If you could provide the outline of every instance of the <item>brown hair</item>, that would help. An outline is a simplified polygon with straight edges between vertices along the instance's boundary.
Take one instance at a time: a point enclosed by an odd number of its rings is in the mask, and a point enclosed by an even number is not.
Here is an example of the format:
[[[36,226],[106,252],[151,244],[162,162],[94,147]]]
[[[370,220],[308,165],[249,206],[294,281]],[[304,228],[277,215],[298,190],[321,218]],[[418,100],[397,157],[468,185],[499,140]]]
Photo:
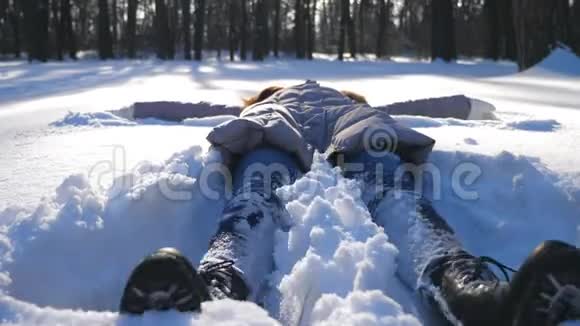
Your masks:
[[[358,103],[368,104],[368,103],[365,97],[357,93],[350,91],[344,90],[340,92],[343,94],[343,95],[348,97]]]
[[[264,89],[258,94],[254,96],[248,98],[244,98],[243,100],[244,104],[244,108],[263,101],[271,96],[278,91],[283,89],[283,87],[277,86],[271,86],[269,87]]]
[[[247,98],[243,99],[244,106],[243,107],[244,109],[254,104],[261,102],[265,100],[277,92],[283,89],[285,87],[275,86],[271,86],[264,89],[258,94],[254,96]],[[350,91],[344,90],[340,92],[345,96],[346,96],[358,103],[362,103],[366,104],[368,103],[365,97],[357,93]]]

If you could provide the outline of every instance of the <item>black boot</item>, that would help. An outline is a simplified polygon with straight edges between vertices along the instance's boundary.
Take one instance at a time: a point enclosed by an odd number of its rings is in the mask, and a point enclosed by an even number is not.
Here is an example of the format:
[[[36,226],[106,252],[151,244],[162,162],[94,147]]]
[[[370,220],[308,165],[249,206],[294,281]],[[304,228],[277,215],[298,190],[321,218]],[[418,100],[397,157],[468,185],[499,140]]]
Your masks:
[[[577,248],[558,241],[547,241],[538,247],[526,260],[519,271],[515,272],[510,283],[500,281],[487,264],[492,263],[505,273],[507,280],[507,267],[488,257],[475,257],[462,250],[434,260],[425,268],[424,277],[431,285],[421,290],[431,301],[435,303],[448,320],[455,324],[459,321],[464,325],[541,326],[554,326],[564,321],[580,319],[580,252]]]
[[[458,325],[460,321],[462,325],[469,326],[482,325],[480,326],[495,325],[501,320],[500,315],[502,311],[502,303],[507,294],[509,287],[507,283],[499,280],[487,264],[491,261],[503,270],[504,266],[487,257],[475,257],[462,250],[459,250],[433,260],[425,269],[421,283],[426,286],[420,288],[420,293],[443,314],[445,318],[453,324]]]
[[[529,325],[556,325],[564,321],[580,319],[580,249],[559,241],[547,241],[542,244],[529,256],[513,279],[510,285],[510,294],[506,302],[506,314],[511,317],[512,322],[510,325],[520,326]]]
[[[183,312],[199,312],[201,308],[201,303],[210,300],[228,298],[238,300],[245,300],[249,292],[241,273],[234,265],[233,261],[203,262],[198,272],[180,252],[173,248],[163,248],[148,256],[134,269],[126,285],[120,305],[120,312],[130,314],[140,314],[150,310],[168,310],[173,309]]]
[[[186,258],[174,248],[163,248],[145,258],[133,271],[126,285],[120,304],[120,313],[139,314],[149,310],[164,310],[175,309],[183,312],[188,311],[199,311],[202,302],[210,299],[209,290],[204,280]]]

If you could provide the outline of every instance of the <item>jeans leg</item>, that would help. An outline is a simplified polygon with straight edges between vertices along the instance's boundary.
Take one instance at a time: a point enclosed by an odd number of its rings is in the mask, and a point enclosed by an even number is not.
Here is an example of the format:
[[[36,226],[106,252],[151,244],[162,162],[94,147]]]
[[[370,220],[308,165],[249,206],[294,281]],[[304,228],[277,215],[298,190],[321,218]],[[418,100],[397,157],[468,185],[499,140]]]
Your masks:
[[[234,267],[242,277],[249,291],[249,297],[243,298],[233,295],[227,295],[238,299],[253,299],[258,294],[265,278],[272,270],[274,264],[273,258],[274,235],[285,212],[284,207],[275,193],[276,189],[284,185],[294,182],[300,170],[294,158],[287,153],[273,149],[266,148],[253,151],[244,156],[237,165],[233,173],[233,197],[226,203],[218,229],[210,244],[210,248],[202,261],[200,269],[225,261],[234,261]]]
[[[398,272],[403,280],[409,287],[416,288],[424,269],[431,260],[447,253],[462,250],[462,246],[456,238],[453,230],[434,208],[430,200],[422,195],[422,189],[416,189],[415,175],[409,171],[404,170],[405,166],[396,155],[388,153],[378,156],[374,153],[361,152],[354,155],[344,156],[345,170],[345,177],[359,179],[363,188],[363,199],[367,205],[375,223],[384,228],[391,242],[400,250]]]
[[[435,209],[430,201],[421,194],[421,189],[415,190],[414,175],[406,175],[397,170],[400,166],[398,159],[390,155],[378,158],[366,153],[362,153],[345,159],[351,163],[359,163],[365,167],[362,173],[352,173],[347,171],[346,175],[361,180],[364,188],[363,193],[373,219],[377,224],[383,227],[390,240],[399,250],[397,273],[400,279],[410,288],[414,290],[448,320],[454,323],[461,321],[465,325],[491,325],[490,320],[495,320],[508,286],[505,282],[500,282],[494,272],[478,258],[468,253],[455,235],[453,230]],[[482,315],[473,314],[477,311],[482,311]]]

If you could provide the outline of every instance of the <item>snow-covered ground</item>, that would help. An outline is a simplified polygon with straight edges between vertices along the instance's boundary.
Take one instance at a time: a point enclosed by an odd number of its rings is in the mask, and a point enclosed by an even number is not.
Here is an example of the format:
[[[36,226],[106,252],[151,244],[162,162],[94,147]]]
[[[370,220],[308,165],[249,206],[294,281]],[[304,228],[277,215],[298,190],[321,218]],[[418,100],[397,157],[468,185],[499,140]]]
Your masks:
[[[492,256],[516,268],[535,245],[546,239],[560,239],[580,245],[580,94],[580,59],[559,49],[537,67],[519,74],[514,64],[471,60],[454,64],[396,61],[391,62],[269,61],[262,63],[121,61],[32,64],[0,61],[0,320],[4,324],[31,325],[204,325],[217,322],[245,324],[398,325],[434,323],[396,276],[399,251],[389,241],[389,235],[372,223],[355,184],[318,158],[309,174],[280,191],[292,219],[290,231],[277,233],[274,254],[277,270],[270,276],[272,290],[262,308],[250,303],[228,301],[204,303],[203,314],[149,313],[142,317],[118,316],[115,312],[124,283],[132,267],[145,255],[158,247],[177,246],[197,265],[214,231],[224,201],[208,199],[200,193],[200,181],[206,167],[219,158],[209,151],[205,136],[216,121],[190,121],[184,124],[169,124],[158,121],[129,122],[102,112],[123,107],[137,101],[169,100],[233,104],[271,84],[292,85],[311,78],[331,87],[361,92],[374,105],[427,97],[463,94],[493,103],[497,109],[498,121],[464,121],[400,116],[400,121],[438,140],[430,160],[441,179],[435,206],[455,229],[467,248],[477,254]],[[469,199],[458,195],[453,174],[465,166],[480,170],[482,175],[464,187],[476,196]]]

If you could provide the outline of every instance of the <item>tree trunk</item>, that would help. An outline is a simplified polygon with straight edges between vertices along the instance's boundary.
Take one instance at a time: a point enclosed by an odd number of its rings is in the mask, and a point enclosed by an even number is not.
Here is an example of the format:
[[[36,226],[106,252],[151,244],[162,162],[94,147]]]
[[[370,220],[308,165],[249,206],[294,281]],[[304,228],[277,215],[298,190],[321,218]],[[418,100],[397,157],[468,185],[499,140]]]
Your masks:
[[[110,19],[108,9],[108,0],[98,0],[98,49],[99,57],[103,60],[113,58],[112,37],[110,27]]]
[[[12,7],[8,15],[12,29],[13,37],[12,52],[15,58],[21,58],[21,32],[20,34],[21,26],[21,13],[22,11],[20,1],[12,1]]]
[[[384,42],[386,37],[387,17],[387,5],[384,0],[379,0],[379,5],[378,14],[377,21],[378,19],[377,30],[377,37],[376,48],[375,53],[377,58],[382,58],[384,54],[384,49],[385,47]]]
[[[296,57],[299,59],[305,59],[305,27],[304,0],[295,0],[295,22],[294,31],[295,45]]]
[[[254,14],[254,18],[255,22],[254,24],[255,28],[253,41],[253,60],[258,61],[264,60],[265,55],[265,51],[267,40],[266,34],[267,24],[267,16],[265,0],[257,0],[255,4]]]
[[[432,26],[431,55],[432,60],[440,58],[448,62],[456,59],[457,56],[456,51],[455,36],[453,10],[453,2],[450,0],[432,0]]]
[[[59,0],[51,0],[52,18],[52,22],[54,37],[55,44],[54,51],[57,60],[62,61],[63,59],[63,33],[60,16],[61,12]]]
[[[194,56],[195,60],[200,61],[202,60],[202,56],[204,33],[204,28],[205,24],[204,19],[205,19],[206,1],[204,0],[197,0],[195,11],[195,20],[194,43]]]
[[[564,44],[570,46],[569,33],[570,35],[569,26],[569,17],[570,13],[569,0],[552,0],[552,27],[554,44],[559,43]]]
[[[137,0],[128,0],[127,5],[127,23],[126,34],[127,54],[129,58],[136,58],[136,17],[137,7],[138,3]]]
[[[68,54],[71,59],[77,59],[77,50],[76,39],[73,28],[72,13],[71,3],[70,0],[61,0],[61,13],[60,20],[61,30],[63,34],[63,44]]]
[[[48,58],[49,19],[49,4],[48,0],[22,0],[23,5],[25,34],[25,39],[28,56],[29,61],[37,60],[42,62],[46,62]]]
[[[182,0],[182,30],[184,42],[184,56],[185,60],[192,60],[191,51],[191,0]]]
[[[515,35],[515,31],[513,10],[512,1],[499,1],[498,4],[500,7],[500,13],[501,39],[502,58],[517,61],[517,47]]]
[[[247,58],[247,25],[248,21],[247,16],[247,5],[246,0],[241,0],[240,2],[241,6],[240,8],[241,12],[241,16],[240,33],[239,38],[240,36],[240,56],[241,60],[245,61]]]
[[[358,16],[358,23],[357,21],[358,26],[359,44],[359,51],[362,53],[366,53],[367,47],[366,37],[365,30],[365,16],[367,9],[368,5],[367,0],[361,0],[359,5],[357,18]]]
[[[111,15],[112,35],[112,41],[113,47],[117,46],[118,36],[118,13],[117,0],[111,0]]]
[[[310,2],[309,16],[308,33],[308,43],[307,56],[309,60],[313,60],[313,54],[315,49],[316,35],[316,20],[317,4],[317,0],[308,0],[312,2]]]
[[[355,21],[353,17],[351,16],[350,11],[350,1],[347,2],[349,2],[347,7],[348,23],[348,39],[351,58],[356,58],[357,49],[356,42],[356,30]]]
[[[170,59],[171,54],[170,51],[171,36],[169,24],[169,15],[166,0],[155,0],[155,11],[154,24],[155,36],[156,54],[158,58],[163,60]]]
[[[3,26],[3,25],[5,21],[7,16],[8,16],[8,12],[9,4],[8,0],[0,0],[0,28],[5,26]]]
[[[305,44],[304,57],[310,59],[311,54],[309,53],[310,45],[311,32],[313,29],[313,23],[311,17],[311,0],[303,0],[304,2],[304,14],[305,36]]]
[[[338,54],[338,59],[342,61],[344,58],[344,54],[346,38],[346,33],[348,28],[349,20],[349,9],[350,5],[349,0],[341,0],[341,11],[340,9],[341,15],[339,35]]]
[[[484,11],[488,27],[487,32],[487,36],[486,57],[487,57],[493,60],[498,60],[500,56],[499,17],[500,14],[498,6],[498,1],[506,1],[504,0],[485,0]]]
[[[553,0],[537,0],[532,2],[527,0],[513,0],[513,6],[514,19],[518,57],[518,65],[520,70],[524,70],[536,64],[548,55],[554,43],[552,28],[552,16]]]
[[[170,10],[168,10],[168,30],[169,34],[168,35],[167,48],[168,58],[174,60],[176,53],[176,43],[179,36],[180,30],[178,26],[179,22],[179,7],[178,0],[170,0]]]
[[[571,12],[571,37],[572,47],[575,51],[577,55],[580,55],[580,0],[576,0],[573,5]]]
[[[0,54],[5,55],[9,52],[8,48],[9,46],[7,41],[9,39],[7,30],[8,22],[8,12],[9,4],[8,0],[0,0]]]
[[[281,4],[281,0],[274,0],[274,19],[273,26],[274,30],[273,49],[274,55],[277,59],[279,56],[279,52],[280,30],[280,23],[281,25],[280,18]]]
[[[228,29],[228,41],[229,53],[230,61],[235,61],[236,41],[236,11],[235,0],[229,0],[228,13],[229,24]]]

